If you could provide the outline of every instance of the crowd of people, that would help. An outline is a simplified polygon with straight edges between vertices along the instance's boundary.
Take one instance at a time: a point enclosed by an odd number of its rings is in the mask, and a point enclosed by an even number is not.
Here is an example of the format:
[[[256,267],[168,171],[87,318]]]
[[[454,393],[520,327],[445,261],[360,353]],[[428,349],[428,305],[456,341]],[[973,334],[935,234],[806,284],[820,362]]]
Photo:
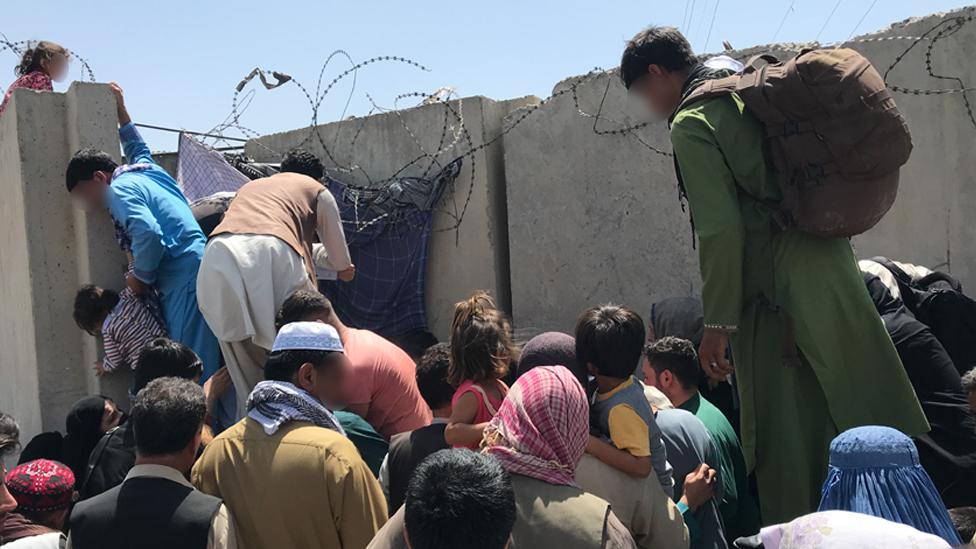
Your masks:
[[[88,284],[78,291],[73,317],[81,329],[102,339],[105,354],[95,373],[131,376],[129,406],[101,395],[81,399],[66,419],[66,433],[46,432],[21,443],[16,419],[0,413],[0,455],[20,453],[0,488],[0,546],[13,549],[102,548],[507,548],[948,547],[961,546],[976,536],[976,375],[911,308],[906,289],[884,261],[858,265],[849,241],[775,228],[768,205],[781,198],[763,151],[763,131],[735,94],[678,108],[693,88],[729,73],[700,63],[676,29],[651,27],[627,43],[619,70],[624,85],[670,123],[679,180],[691,207],[700,254],[704,295],[659,301],[646,321],[631,307],[604,303],[582,311],[575,325],[516,342],[511,321],[488,293],[477,291],[455,305],[449,341],[432,345],[417,360],[377,333],[345,325],[342,312],[317,290],[318,278],[351,281],[356,275],[334,196],[321,184],[322,164],[306,151],[290,151],[277,174],[245,183],[211,232],[202,230],[175,180],[156,164],[128,114],[121,88],[112,83],[126,165],[101,150],[81,149],[66,167],[66,189],[81,209],[110,214],[129,264],[121,292]],[[43,42],[25,56],[23,74],[59,75],[64,48]],[[919,279],[932,274],[897,263]]]

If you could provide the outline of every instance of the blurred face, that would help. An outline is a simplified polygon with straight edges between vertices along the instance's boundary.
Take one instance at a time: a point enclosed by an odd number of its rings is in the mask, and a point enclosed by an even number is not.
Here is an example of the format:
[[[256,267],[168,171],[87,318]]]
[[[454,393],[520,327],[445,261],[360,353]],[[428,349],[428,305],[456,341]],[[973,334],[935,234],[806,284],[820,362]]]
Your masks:
[[[67,77],[69,66],[69,59],[67,55],[63,54],[55,54],[52,59],[42,61],[41,64],[45,71],[53,80],[58,82],[62,81]]]
[[[104,433],[118,426],[122,418],[122,413],[114,402],[106,398],[104,410],[100,426],[102,432]]]
[[[647,107],[657,120],[666,120],[672,113],[680,101],[680,95],[683,79],[657,65],[648,66],[648,72],[633,82],[630,88],[629,92],[637,97]]]
[[[330,364],[320,368],[316,368],[310,363],[304,364],[298,371],[298,381],[297,385],[303,389],[331,410],[342,410],[347,404],[347,384],[349,365],[348,358],[343,354],[339,354]]]
[[[72,198],[76,207],[85,211],[92,212],[103,210],[106,208],[106,192],[111,181],[111,174],[103,171],[95,171],[92,179],[80,181],[78,183],[71,192]]]
[[[645,377],[645,384],[655,387],[671,399],[673,398],[674,391],[676,387],[677,380],[670,371],[666,370],[659,373],[653,368],[649,359],[645,357],[643,361],[643,369]]]

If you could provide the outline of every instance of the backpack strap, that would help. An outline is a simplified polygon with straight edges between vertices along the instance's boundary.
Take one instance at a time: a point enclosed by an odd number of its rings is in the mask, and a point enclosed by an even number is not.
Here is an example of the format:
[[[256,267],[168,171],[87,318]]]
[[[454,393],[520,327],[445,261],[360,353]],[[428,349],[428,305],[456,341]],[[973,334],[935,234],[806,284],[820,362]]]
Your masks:
[[[471,388],[481,396],[486,407],[491,415],[493,416],[497,415],[497,410],[492,404],[485,390],[477,384],[472,384]]]
[[[775,56],[769,53],[763,53],[752,56],[745,64],[742,72],[749,72],[757,70],[759,68],[758,61],[764,61],[768,64],[775,64],[781,61]]]
[[[882,256],[876,256],[869,260],[881,265],[893,275],[899,288],[902,301],[914,315],[918,302],[915,292],[916,290],[916,285],[912,278],[894,262],[887,258]]]

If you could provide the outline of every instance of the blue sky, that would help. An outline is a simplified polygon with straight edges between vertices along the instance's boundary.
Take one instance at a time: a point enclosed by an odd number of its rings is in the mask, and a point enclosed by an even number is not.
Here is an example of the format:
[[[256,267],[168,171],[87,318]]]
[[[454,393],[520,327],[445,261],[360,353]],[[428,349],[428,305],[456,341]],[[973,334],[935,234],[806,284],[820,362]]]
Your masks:
[[[220,122],[229,113],[234,86],[254,67],[286,72],[313,89],[323,60],[334,50],[344,49],[358,62],[374,56],[395,55],[410,58],[431,68],[430,73],[390,63],[372,65],[362,70],[347,114],[363,114],[371,108],[366,92],[380,105],[388,108],[398,94],[453,86],[460,95],[481,95],[501,99],[533,94],[546,97],[558,80],[599,67],[615,67],[624,41],[649,23],[679,25],[698,51],[716,51],[726,39],[736,48],[777,41],[834,41],[882,28],[904,18],[962,7],[968,2],[956,0],[789,0],[553,1],[435,2],[371,1],[321,2],[288,0],[219,2],[211,0],[154,2],[152,10],[137,7],[139,3],[98,0],[79,1],[6,2],[0,29],[10,40],[51,39],[86,57],[99,81],[117,80],[125,89],[133,117],[140,122],[204,131]],[[262,134],[306,126],[312,115],[308,104],[297,88],[290,86],[269,92],[260,89],[242,121]],[[319,121],[332,121],[342,114],[352,79],[346,79],[324,102]],[[148,130],[144,134],[155,150],[175,149],[175,136]],[[5,51],[0,54],[0,87],[12,81],[14,56]],[[327,81],[349,66],[345,59],[336,59],[326,74]],[[78,77],[78,64],[72,66],[72,77]]]

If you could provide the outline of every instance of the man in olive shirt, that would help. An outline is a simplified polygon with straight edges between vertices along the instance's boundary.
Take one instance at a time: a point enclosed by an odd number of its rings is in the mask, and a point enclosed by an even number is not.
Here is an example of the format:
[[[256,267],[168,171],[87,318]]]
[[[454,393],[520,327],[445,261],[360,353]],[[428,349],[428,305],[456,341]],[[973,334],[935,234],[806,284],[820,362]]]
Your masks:
[[[702,375],[696,351],[690,341],[674,337],[665,337],[645,346],[644,370],[646,383],[656,387],[667,396],[676,407],[693,413],[705,426],[712,438],[718,451],[724,490],[720,507],[727,539],[730,543],[738,538],[755,534],[759,531],[760,524],[758,508],[750,493],[742,450],[734,430],[722,412],[702,396],[698,390]]]
[[[239,544],[244,548],[298,549],[308,547],[361,548],[366,546],[387,519],[387,507],[381,488],[328,406],[343,404],[348,365],[339,336],[332,326],[315,322],[295,322],[281,328],[265,367],[265,381],[258,383],[247,399],[247,417],[215,438],[193,469],[192,482],[202,491],[222,498],[239,522]]]

